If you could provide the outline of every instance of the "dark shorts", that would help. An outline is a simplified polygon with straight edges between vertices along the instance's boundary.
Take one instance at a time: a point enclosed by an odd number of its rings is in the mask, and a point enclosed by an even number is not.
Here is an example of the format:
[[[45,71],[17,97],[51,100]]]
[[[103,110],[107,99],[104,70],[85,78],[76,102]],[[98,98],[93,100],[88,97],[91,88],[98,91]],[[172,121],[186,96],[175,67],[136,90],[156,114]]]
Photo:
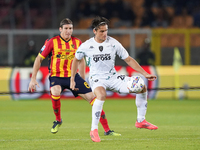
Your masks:
[[[78,91],[72,91],[70,88],[70,81],[71,77],[53,77],[49,76],[50,86],[51,87],[55,86],[56,85],[60,85],[62,89],[62,91],[65,89],[69,89],[73,94],[76,98],[78,95],[79,94],[83,94],[87,93],[92,92],[91,88],[90,87],[86,81],[80,77],[81,76],[77,73],[75,76],[76,88],[80,88],[79,89]]]

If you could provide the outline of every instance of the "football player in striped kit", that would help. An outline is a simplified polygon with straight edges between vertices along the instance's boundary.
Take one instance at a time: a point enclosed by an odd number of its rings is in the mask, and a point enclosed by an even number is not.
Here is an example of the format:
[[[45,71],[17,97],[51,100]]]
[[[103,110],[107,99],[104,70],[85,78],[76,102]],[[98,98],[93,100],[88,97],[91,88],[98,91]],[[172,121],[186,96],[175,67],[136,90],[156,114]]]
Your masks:
[[[38,55],[35,60],[33,67],[32,75],[28,90],[32,92],[36,91],[36,86],[40,87],[36,80],[36,76],[43,60],[48,57],[49,64],[48,65],[49,71],[50,91],[51,95],[52,105],[56,119],[53,124],[51,131],[54,134],[58,132],[58,128],[62,125],[61,113],[61,104],[60,99],[61,93],[64,89],[68,89],[72,92],[75,97],[79,96],[88,101],[92,105],[96,99],[90,87],[85,80],[85,61],[83,58],[80,62],[79,67],[79,73],[76,73],[75,78],[77,85],[74,90],[70,90],[71,67],[72,62],[76,51],[81,44],[81,40],[77,38],[72,36],[73,30],[73,23],[69,18],[65,18],[60,22],[60,26],[59,28],[60,34],[50,39],[46,40],[44,45],[41,49]],[[109,128],[106,116],[104,111],[102,111],[100,121],[103,127],[105,132],[104,134],[107,135],[120,136],[121,134],[115,132]]]

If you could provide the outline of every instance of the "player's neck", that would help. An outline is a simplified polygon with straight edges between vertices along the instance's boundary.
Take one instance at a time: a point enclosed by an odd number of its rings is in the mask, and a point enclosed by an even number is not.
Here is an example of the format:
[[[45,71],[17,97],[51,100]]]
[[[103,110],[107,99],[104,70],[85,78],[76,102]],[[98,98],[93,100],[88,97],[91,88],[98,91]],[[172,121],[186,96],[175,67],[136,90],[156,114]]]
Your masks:
[[[101,40],[95,37],[94,36],[94,40],[98,43],[102,43],[106,40]]]

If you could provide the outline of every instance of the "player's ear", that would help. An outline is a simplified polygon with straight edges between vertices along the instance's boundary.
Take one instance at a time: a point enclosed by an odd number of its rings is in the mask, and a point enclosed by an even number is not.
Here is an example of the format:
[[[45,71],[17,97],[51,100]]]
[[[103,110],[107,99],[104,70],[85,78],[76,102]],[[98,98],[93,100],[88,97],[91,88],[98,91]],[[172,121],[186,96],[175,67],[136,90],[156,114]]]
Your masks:
[[[62,27],[59,27],[59,31],[61,32],[62,31]]]
[[[93,32],[96,36],[96,32],[97,32],[94,28],[93,30]]]

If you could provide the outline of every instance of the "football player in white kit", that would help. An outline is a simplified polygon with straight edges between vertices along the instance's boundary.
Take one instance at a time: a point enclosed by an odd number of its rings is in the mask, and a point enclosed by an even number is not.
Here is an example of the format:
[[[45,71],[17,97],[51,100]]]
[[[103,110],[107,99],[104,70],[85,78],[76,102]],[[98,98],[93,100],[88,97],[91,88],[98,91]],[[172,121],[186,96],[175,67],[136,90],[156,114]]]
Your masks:
[[[83,43],[81,45],[76,52],[72,65],[71,74],[71,80],[70,89],[74,90],[76,84],[74,80],[75,75],[77,71],[78,64],[83,57],[86,57],[87,63],[90,69],[89,76],[89,80],[92,90],[96,96],[96,100],[93,105],[92,110],[92,122],[90,135],[92,140],[95,142],[100,142],[100,138],[98,132],[98,125],[100,117],[104,102],[106,98],[106,90],[114,91],[120,93],[130,93],[127,87],[127,81],[130,77],[118,74],[114,67],[116,54],[127,63],[131,67],[135,70],[140,73],[150,81],[154,81],[157,77],[154,75],[148,74],[136,61],[136,60],[129,56],[128,52],[125,49],[117,40],[107,35],[108,31],[108,25],[109,21],[103,17],[95,17],[92,22],[92,26],[95,36],[91,38]],[[158,127],[146,121],[145,118],[147,107],[147,88],[145,85],[144,88],[140,93],[136,93],[137,118],[135,125],[138,128],[144,128],[152,130],[158,129]]]

